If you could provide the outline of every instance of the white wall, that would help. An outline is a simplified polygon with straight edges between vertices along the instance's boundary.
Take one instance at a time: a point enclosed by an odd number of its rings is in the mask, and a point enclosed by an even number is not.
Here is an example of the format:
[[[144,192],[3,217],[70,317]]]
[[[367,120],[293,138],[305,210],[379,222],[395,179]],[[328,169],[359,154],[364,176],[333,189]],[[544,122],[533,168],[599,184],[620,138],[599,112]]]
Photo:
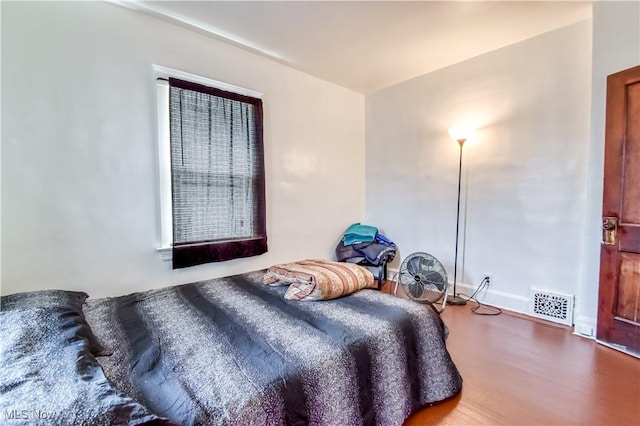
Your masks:
[[[589,335],[594,335],[597,312],[600,252],[602,198],[605,121],[606,76],[640,64],[640,2],[594,2],[593,9],[593,33],[592,74],[591,91],[592,95],[591,110],[591,139],[589,149],[586,216],[583,241],[584,249],[581,286],[579,292],[581,296],[576,308],[576,331]]]
[[[458,159],[458,146],[447,134],[448,127],[461,123],[473,123],[479,127],[476,138],[464,146],[462,222],[458,280],[470,286],[477,286],[485,273],[493,274],[493,284],[486,301],[518,311],[526,311],[530,286],[539,286],[566,293],[578,294],[582,254],[589,133],[591,74],[591,21],[584,21],[477,57],[366,96],[366,222],[378,225],[399,245],[400,253],[396,261],[415,251],[425,251],[437,256],[453,277]]]
[[[309,257],[330,257],[342,232],[350,223],[364,219],[364,97],[237,48],[114,5],[99,2],[39,3],[2,2],[2,294],[46,288],[79,289],[97,297],[227,275],[265,267],[275,263]],[[262,256],[175,271],[154,252],[160,241],[157,180],[158,170],[155,119],[155,87],[150,64],[157,64],[264,92],[269,252]]]

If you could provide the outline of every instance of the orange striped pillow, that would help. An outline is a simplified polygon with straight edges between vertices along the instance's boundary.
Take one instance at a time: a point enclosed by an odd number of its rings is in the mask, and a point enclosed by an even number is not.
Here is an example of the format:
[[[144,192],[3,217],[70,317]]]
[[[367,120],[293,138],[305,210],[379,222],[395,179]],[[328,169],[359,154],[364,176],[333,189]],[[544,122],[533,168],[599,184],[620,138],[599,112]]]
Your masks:
[[[374,279],[372,273],[364,267],[351,263],[346,263],[315,259],[310,259],[292,263],[276,265],[268,269],[263,278],[264,285],[290,285],[284,296],[288,300],[325,300],[332,299],[347,295],[364,288],[371,288],[375,287]]]

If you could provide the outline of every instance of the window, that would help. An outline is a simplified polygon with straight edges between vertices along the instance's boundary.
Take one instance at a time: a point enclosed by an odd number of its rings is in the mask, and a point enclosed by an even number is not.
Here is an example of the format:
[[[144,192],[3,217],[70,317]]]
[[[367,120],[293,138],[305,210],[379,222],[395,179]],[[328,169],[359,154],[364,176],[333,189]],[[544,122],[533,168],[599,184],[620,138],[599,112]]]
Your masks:
[[[267,252],[262,117],[262,101],[257,97],[201,83],[201,78],[184,79],[185,73],[174,72],[168,73],[168,79],[161,77],[163,83],[159,85],[160,157],[165,169],[165,177],[161,176],[161,201],[164,211],[170,209],[170,214],[163,213],[163,229],[171,228],[171,235],[163,235],[163,245],[172,245],[173,268],[177,268],[258,255]],[[166,176],[166,162],[170,163],[170,176]],[[166,189],[170,185],[170,196]]]

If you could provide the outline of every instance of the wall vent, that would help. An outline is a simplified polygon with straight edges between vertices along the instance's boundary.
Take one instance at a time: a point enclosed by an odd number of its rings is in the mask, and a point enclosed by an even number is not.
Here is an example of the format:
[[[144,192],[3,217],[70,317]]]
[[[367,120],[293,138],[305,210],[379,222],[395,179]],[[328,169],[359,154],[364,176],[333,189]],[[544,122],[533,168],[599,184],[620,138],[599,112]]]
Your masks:
[[[529,314],[535,317],[567,325],[572,326],[573,324],[574,295],[557,293],[537,288],[532,287],[529,308]]]

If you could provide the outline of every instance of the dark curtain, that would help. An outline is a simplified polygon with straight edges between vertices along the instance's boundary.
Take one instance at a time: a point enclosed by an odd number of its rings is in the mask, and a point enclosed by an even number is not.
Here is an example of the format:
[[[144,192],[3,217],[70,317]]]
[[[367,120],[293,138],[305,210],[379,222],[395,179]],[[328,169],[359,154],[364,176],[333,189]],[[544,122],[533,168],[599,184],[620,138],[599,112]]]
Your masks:
[[[262,100],[172,78],[170,82],[170,124],[173,213],[173,267],[177,268],[258,255],[267,252]]]

